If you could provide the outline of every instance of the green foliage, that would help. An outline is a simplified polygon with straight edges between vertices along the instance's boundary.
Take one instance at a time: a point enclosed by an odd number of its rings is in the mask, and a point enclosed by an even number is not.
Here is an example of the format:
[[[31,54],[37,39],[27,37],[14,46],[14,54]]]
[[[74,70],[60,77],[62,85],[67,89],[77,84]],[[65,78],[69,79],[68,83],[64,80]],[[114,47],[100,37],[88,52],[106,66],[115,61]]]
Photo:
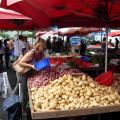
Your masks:
[[[10,35],[9,35],[5,33],[0,33],[0,36],[4,38],[10,38]]]

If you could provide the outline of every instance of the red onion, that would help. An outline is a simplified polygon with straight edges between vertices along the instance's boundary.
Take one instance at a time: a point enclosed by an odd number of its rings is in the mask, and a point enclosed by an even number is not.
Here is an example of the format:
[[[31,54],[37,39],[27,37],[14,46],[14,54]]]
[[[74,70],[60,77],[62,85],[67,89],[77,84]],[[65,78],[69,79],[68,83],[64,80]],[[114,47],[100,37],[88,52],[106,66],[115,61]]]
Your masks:
[[[43,70],[39,72],[37,72],[33,75],[29,77],[28,78],[29,87],[31,88],[34,87],[38,87],[48,85],[50,80],[54,80],[59,78],[60,77],[61,77],[65,74],[76,74],[77,72],[77,74],[81,73],[79,70],[75,69],[68,69],[54,68],[50,68]]]

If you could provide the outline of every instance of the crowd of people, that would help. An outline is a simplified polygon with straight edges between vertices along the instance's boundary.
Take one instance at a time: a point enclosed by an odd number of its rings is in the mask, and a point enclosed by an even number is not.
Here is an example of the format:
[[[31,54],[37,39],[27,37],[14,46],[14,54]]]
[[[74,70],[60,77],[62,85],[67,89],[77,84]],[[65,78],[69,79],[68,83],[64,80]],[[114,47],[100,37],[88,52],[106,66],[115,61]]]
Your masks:
[[[6,68],[9,68],[10,56],[11,56],[15,59],[13,60],[17,60],[20,55],[25,55],[25,53],[26,53],[31,49],[32,49],[33,46],[29,44],[29,43],[26,36],[19,35],[18,39],[14,41],[10,40],[9,38],[4,40],[5,41],[0,40],[0,62],[3,67],[3,63],[5,63]],[[48,38],[45,40],[46,44],[46,52],[50,53],[48,54],[55,53],[66,53],[66,54],[72,51],[72,47],[69,35],[66,39],[67,40],[62,39],[62,37],[58,37],[54,36],[52,39],[49,35]],[[85,53],[87,46],[86,42],[83,40],[80,41],[80,46],[78,50],[76,51],[81,55],[85,55]],[[116,37],[115,39],[115,45],[111,42],[111,39],[109,40],[108,45],[115,46],[115,47],[116,51],[118,49],[119,41]],[[106,37],[104,37],[103,39],[103,43],[102,41],[101,46],[104,52],[106,45]],[[3,62],[3,58],[4,60],[6,62]]]
[[[48,53],[66,53],[67,54],[71,52],[72,51],[72,47],[71,43],[70,38],[71,37],[67,36],[66,40],[64,40],[59,37],[57,38],[58,37],[53,37],[53,39],[52,41],[50,37],[48,37],[48,39],[46,41],[46,45]],[[87,47],[85,42],[83,41],[85,40],[81,40],[80,45],[80,49],[78,51],[74,51],[80,53],[82,55],[84,55],[86,50],[86,46]]]
[[[25,36],[20,35],[17,40],[14,41],[9,39],[10,38],[8,38],[4,40],[0,40],[0,59],[1,67],[6,66],[4,67],[9,68],[10,59],[11,57],[15,58],[15,60],[21,55],[23,55],[28,51],[30,50],[30,45],[28,41],[27,42],[27,37]]]
[[[5,60],[5,64],[6,68],[9,68],[10,55],[12,54],[13,45],[11,40],[9,39],[5,39],[4,41],[0,40],[0,62],[2,68],[3,66],[3,62],[4,64],[3,56]]]
[[[3,40],[5,41],[1,40],[0,41],[0,62],[2,67],[5,66],[7,68],[9,68],[9,64],[11,60],[9,59],[13,58],[11,59],[15,61],[19,58],[20,55],[25,55],[29,50],[33,48],[33,47],[28,41],[26,36],[20,35],[19,35],[18,39],[15,40],[15,41],[8,39],[10,38]],[[46,49],[45,49],[49,54],[54,53],[65,53],[67,54],[72,51],[72,47],[70,39],[70,37],[67,37],[66,40],[62,39],[61,37],[57,37],[55,36],[52,38],[48,36],[49,37],[45,40],[46,44]],[[80,42],[81,46],[79,50],[77,51],[80,52],[82,56],[83,55],[85,54],[86,46],[85,42],[83,41]],[[3,61],[4,58],[4,63]]]

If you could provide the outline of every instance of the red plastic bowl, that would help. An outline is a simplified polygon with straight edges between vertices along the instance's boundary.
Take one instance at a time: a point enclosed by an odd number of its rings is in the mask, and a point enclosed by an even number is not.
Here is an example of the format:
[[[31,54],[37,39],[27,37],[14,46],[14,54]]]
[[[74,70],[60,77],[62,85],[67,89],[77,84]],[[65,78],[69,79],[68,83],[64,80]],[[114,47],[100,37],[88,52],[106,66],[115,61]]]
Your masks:
[[[88,62],[83,62],[82,65],[82,67],[88,68],[92,66],[92,63]]]
[[[108,86],[112,84],[113,80],[112,77],[113,73],[111,71],[107,71],[109,72],[106,72],[100,75],[95,79],[98,84],[104,85]]]

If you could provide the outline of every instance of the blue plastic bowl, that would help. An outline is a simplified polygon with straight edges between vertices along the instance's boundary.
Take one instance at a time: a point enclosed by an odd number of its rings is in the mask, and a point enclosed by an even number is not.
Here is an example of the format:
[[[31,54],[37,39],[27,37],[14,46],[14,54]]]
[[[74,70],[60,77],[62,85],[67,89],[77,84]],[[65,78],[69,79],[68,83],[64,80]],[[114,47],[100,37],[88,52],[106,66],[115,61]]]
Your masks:
[[[49,58],[44,58],[46,59],[41,60],[34,64],[35,67],[37,71],[39,71],[46,68],[50,67],[50,62]]]
[[[81,56],[80,59],[86,62],[90,61],[90,58],[86,56]]]

